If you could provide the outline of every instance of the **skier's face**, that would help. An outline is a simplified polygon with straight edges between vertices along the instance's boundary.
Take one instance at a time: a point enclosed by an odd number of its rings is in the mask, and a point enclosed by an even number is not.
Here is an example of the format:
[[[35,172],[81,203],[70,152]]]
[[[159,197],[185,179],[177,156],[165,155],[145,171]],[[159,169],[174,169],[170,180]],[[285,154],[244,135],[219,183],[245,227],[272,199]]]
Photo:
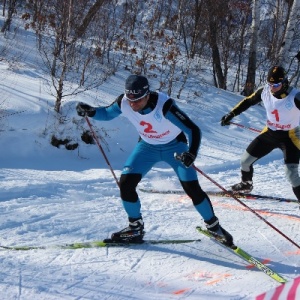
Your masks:
[[[146,105],[148,101],[149,97],[149,94],[144,97],[138,100],[134,101],[130,101],[127,99],[129,103],[129,104],[133,111],[139,111],[143,109]]]
[[[273,94],[279,91],[282,87],[282,82],[276,84],[268,83],[268,84],[270,88],[272,94]]]

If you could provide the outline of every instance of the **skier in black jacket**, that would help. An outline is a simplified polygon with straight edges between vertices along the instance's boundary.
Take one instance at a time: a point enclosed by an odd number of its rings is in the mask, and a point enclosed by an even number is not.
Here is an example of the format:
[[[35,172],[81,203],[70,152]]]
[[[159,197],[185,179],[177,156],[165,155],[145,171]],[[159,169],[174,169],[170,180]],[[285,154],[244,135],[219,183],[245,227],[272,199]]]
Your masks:
[[[241,182],[232,186],[232,192],[250,192],[253,188],[253,164],[259,159],[270,153],[273,149],[278,148],[282,150],[284,158],[286,176],[291,185],[295,194],[300,204],[300,179],[298,169],[299,164],[300,136],[300,129],[299,125],[300,117],[300,92],[296,89],[290,86],[284,68],[276,65],[269,69],[265,86],[258,89],[251,95],[242,100],[227,114],[222,117],[221,122],[221,126],[229,125],[232,119],[254,105],[263,102],[266,111],[267,119],[266,126],[262,131],[249,145],[241,158]]]

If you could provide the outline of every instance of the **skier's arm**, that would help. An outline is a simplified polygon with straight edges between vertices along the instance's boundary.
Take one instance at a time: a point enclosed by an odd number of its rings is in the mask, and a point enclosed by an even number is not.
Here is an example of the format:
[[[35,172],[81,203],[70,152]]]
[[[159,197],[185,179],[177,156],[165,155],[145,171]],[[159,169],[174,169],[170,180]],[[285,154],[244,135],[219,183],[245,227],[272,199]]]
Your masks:
[[[234,107],[233,108],[231,111],[236,116],[240,114],[246,110],[250,107],[262,101],[261,96],[263,88],[260,88],[252,94],[251,95],[244,98]]]
[[[120,115],[122,113],[120,108],[122,97],[123,99],[123,94],[119,96],[113,103],[106,107],[98,107],[97,106],[95,115],[93,117],[95,120],[108,121],[113,119]]]
[[[250,107],[262,101],[261,96],[263,89],[263,87],[257,90],[252,94],[251,95],[244,98],[235,106],[234,106],[232,110],[221,118],[221,126],[230,125],[230,121],[236,116],[247,110]]]
[[[201,131],[199,127],[176,105],[174,100],[173,99],[169,99],[164,105],[163,110],[164,116],[171,122],[178,127],[187,135],[188,139],[189,148],[189,152],[196,157],[200,146],[201,140]]]
[[[120,108],[121,104],[121,101],[123,97],[123,93],[110,105],[106,107],[94,107],[82,102],[79,102],[76,106],[76,110],[78,115],[82,117],[86,117],[87,116],[91,118],[93,118],[97,120],[101,120],[106,121],[111,120],[118,116],[122,113]]]

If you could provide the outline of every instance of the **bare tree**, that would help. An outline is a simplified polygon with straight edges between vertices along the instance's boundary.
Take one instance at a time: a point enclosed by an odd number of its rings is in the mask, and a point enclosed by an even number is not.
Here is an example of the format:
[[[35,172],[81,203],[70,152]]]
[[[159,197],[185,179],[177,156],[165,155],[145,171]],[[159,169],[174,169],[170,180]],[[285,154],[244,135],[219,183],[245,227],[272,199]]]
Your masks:
[[[289,6],[288,21],[287,26],[285,30],[283,38],[283,42],[281,44],[280,50],[277,56],[275,61],[280,64],[286,67],[287,68],[288,67],[291,60],[294,55],[290,55],[293,53],[292,45],[295,34],[300,17],[300,0],[295,0],[292,2],[292,6]]]
[[[230,86],[234,90],[240,88],[240,82],[245,82],[244,94],[249,95],[255,87],[256,69],[265,62],[274,61],[276,50],[281,43],[288,17],[285,8],[293,2],[285,0],[268,1],[269,5],[266,16],[270,18],[262,24],[262,30],[258,38],[260,0],[255,0],[251,11],[251,1],[219,0],[126,0],[122,1],[112,0],[26,0],[31,6],[33,13],[29,23],[38,33],[39,45],[45,64],[50,74],[56,97],[55,110],[59,112],[62,98],[84,90],[102,82],[123,62],[126,69],[133,73],[142,73],[150,76],[160,76],[160,87],[171,91],[175,83],[184,82],[192,68],[199,71],[199,60],[212,61],[214,85],[225,90]],[[98,66],[97,81],[89,81],[89,73]],[[234,82],[228,82],[229,69],[236,72]],[[243,71],[248,63],[245,79]],[[261,48],[257,56],[257,47]],[[182,76],[177,75],[180,69]],[[68,82],[73,82],[72,88]]]
[[[150,77],[159,77],[159,89],[166,89],[169,94],[171,94],[175,83],[177,84],[184,85],[186,81],[185,77],[188,73],[189,63],[183,63],[184,58],[180,50],[182,45],[181,38],[177,31],[177,7],[175,1],[155,0],[144,2],[133,0],[129,0],[122,6],[123,10],[121,14],[121,25],[114,42],[117,50],[122,50],[126,64],[126,69],[133,73],[144,74]],[[183,65],[182,70],[183,76],[178,76],[178,69]]]
[[[9,30],[10,30],[10,26],[12,21],[13,15],[15,13],[17,2],[17,0],[10,0],[8,1],[7,16],[1,29],[2,34],[3,33]],[[3,16],[5,11],[6,6],[6,2],[5,0],[3,7]]]
[[[93,22],[98,11],[109,0],[99,0],[95,1],[85,0],[69,0],[65,1],[53,0],[41,0],[38,4],[36,0],[32,2],[36,23],[32,22],[31,26],[36,29],[37,35],[39,39],[40,50],[45,65],[51,76],[52,87],[54,88],[56,100],[54,110],[59,113],[63,97],[81,92],[96,86],[103,82],[107,76],[107,72],[100,72],[107,69],[98,65],[98,57],[95,53],[94,45],[88,41],[90,37],[87,33],[88,26]],[[88,80],[88,74],[93,75],[90,82]],[[99,66],[98,72],[95,71],[96,66]],[[34,10],[38,7],[38,11]]]
[[[223,72],[222,65],[221,54],[219,48],[218,34],[220,33],[220,14],[216,14],[217,11],[222,11],[221,4],[222,6],[222,1],[218,1],[208,0],[206,3],[206,17],[208,25],[207,26],[207,40],[210,46],[211,50],[211,54],[213,67],[213,71],[215,83],[215,86],[220,87],[218,88],[226,89],[226,80]]]
[[[205,28],[205,19],[202,17],[204,8],[204,1],[198,0],[178,0],[178,14],[174,13],[174,18],[172,23],[176,23],[176,28],[173,29],[174,33],[175,31],[182,41],[188,58],[193,58],[197,55],[200,56],[207,43],[205,38],[205,34],[203,28]]]
[[[260,0],[253,0],[252,15],[251,36],[248,62],[247,77],[243,93],[244,96],[248,96],[252,94],[254,92],[255,86],[256,69],[258,41],[258,34],[260,23]]]

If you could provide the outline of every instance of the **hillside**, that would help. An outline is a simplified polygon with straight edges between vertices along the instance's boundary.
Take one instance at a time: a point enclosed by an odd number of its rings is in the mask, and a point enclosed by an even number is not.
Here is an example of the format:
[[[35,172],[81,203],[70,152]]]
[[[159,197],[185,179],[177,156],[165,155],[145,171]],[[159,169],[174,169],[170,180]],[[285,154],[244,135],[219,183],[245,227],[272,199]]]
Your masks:
[[[173,245],[143,245],[134,247],[79,249],[75,250],[51,248],[51,246],[69,243],[100,240],[127,225],[127,220],[119,199],[119,190],[110,171],[97,146],[84,144],[80,137],[83,128],[88,128],[85,120],[78,117],[75,111],[76,101],[82,101],[97,105],[107,105],[123,92],[124,79],[129,75],[128,71],[119,71],[103,85],[100,92],[90,92],[66,100],[63,105],[63,114],[67,115],[68,122],[61,127],[53,111],[54,99],[49,94],[43,80],[46,76],[41,70],[32,37],[26,39],[29,56],[13,68],[4,62],[0,62],[2,102],[1,110],[0,205],[1,216],[0,235],[0,244],[7,246],[46,246],[50,248],[25,251],[0,250],[0,290],[3,299],[46,299],[108,299],[112,300],[137,299],[252,299],[262,293],[281,285],[206,237],[196,232],[195,227],[204,224],[189,199],[182,195],[151,194],[140,192],[147,239],[201,239],[201,242]],[[196,98],[186,88],[178,102],[180,106],[201,128],[203,137],[200,152],[194,164],[226,189],[240,180],[239,159],[244,150],[257,133],[236,126],[220,127],[219,119],[242,97],[207,85],[200,85],[191,78],[188,87],[199,92]],[[223,226],[232,233],[237,244],[280,274],[290,282],[300,276],[299,250],[286,239],[254,214],[232,198],[211,196],[215,211]],[[115,173],[119,176],[124,162],[137,141],[138,135],[127,120],[121,117],[110,122],[92,122]],[[254,200],[240,199],[249,207],[293,240],[300,243],[300,218],[297,204],[270,200]],[[281,151],[275,151],[255,164],[254,193],[273,196],[295,198],[285,177]],[[140,188],[181,189],[173,171],[166,164],[162,163],[155,166],[141,182]],[[248,127],[261,129],[264,125],[265,116],[263,107],[257,105],[233,120]],[[50,146],[51,135],[60,133],[79,143],[79,148],[73,151]],[[204,190],[220,190],[217,186],[199,174],[199,181]],[[151,88],[156,89],[157,83],[151,79]]]

